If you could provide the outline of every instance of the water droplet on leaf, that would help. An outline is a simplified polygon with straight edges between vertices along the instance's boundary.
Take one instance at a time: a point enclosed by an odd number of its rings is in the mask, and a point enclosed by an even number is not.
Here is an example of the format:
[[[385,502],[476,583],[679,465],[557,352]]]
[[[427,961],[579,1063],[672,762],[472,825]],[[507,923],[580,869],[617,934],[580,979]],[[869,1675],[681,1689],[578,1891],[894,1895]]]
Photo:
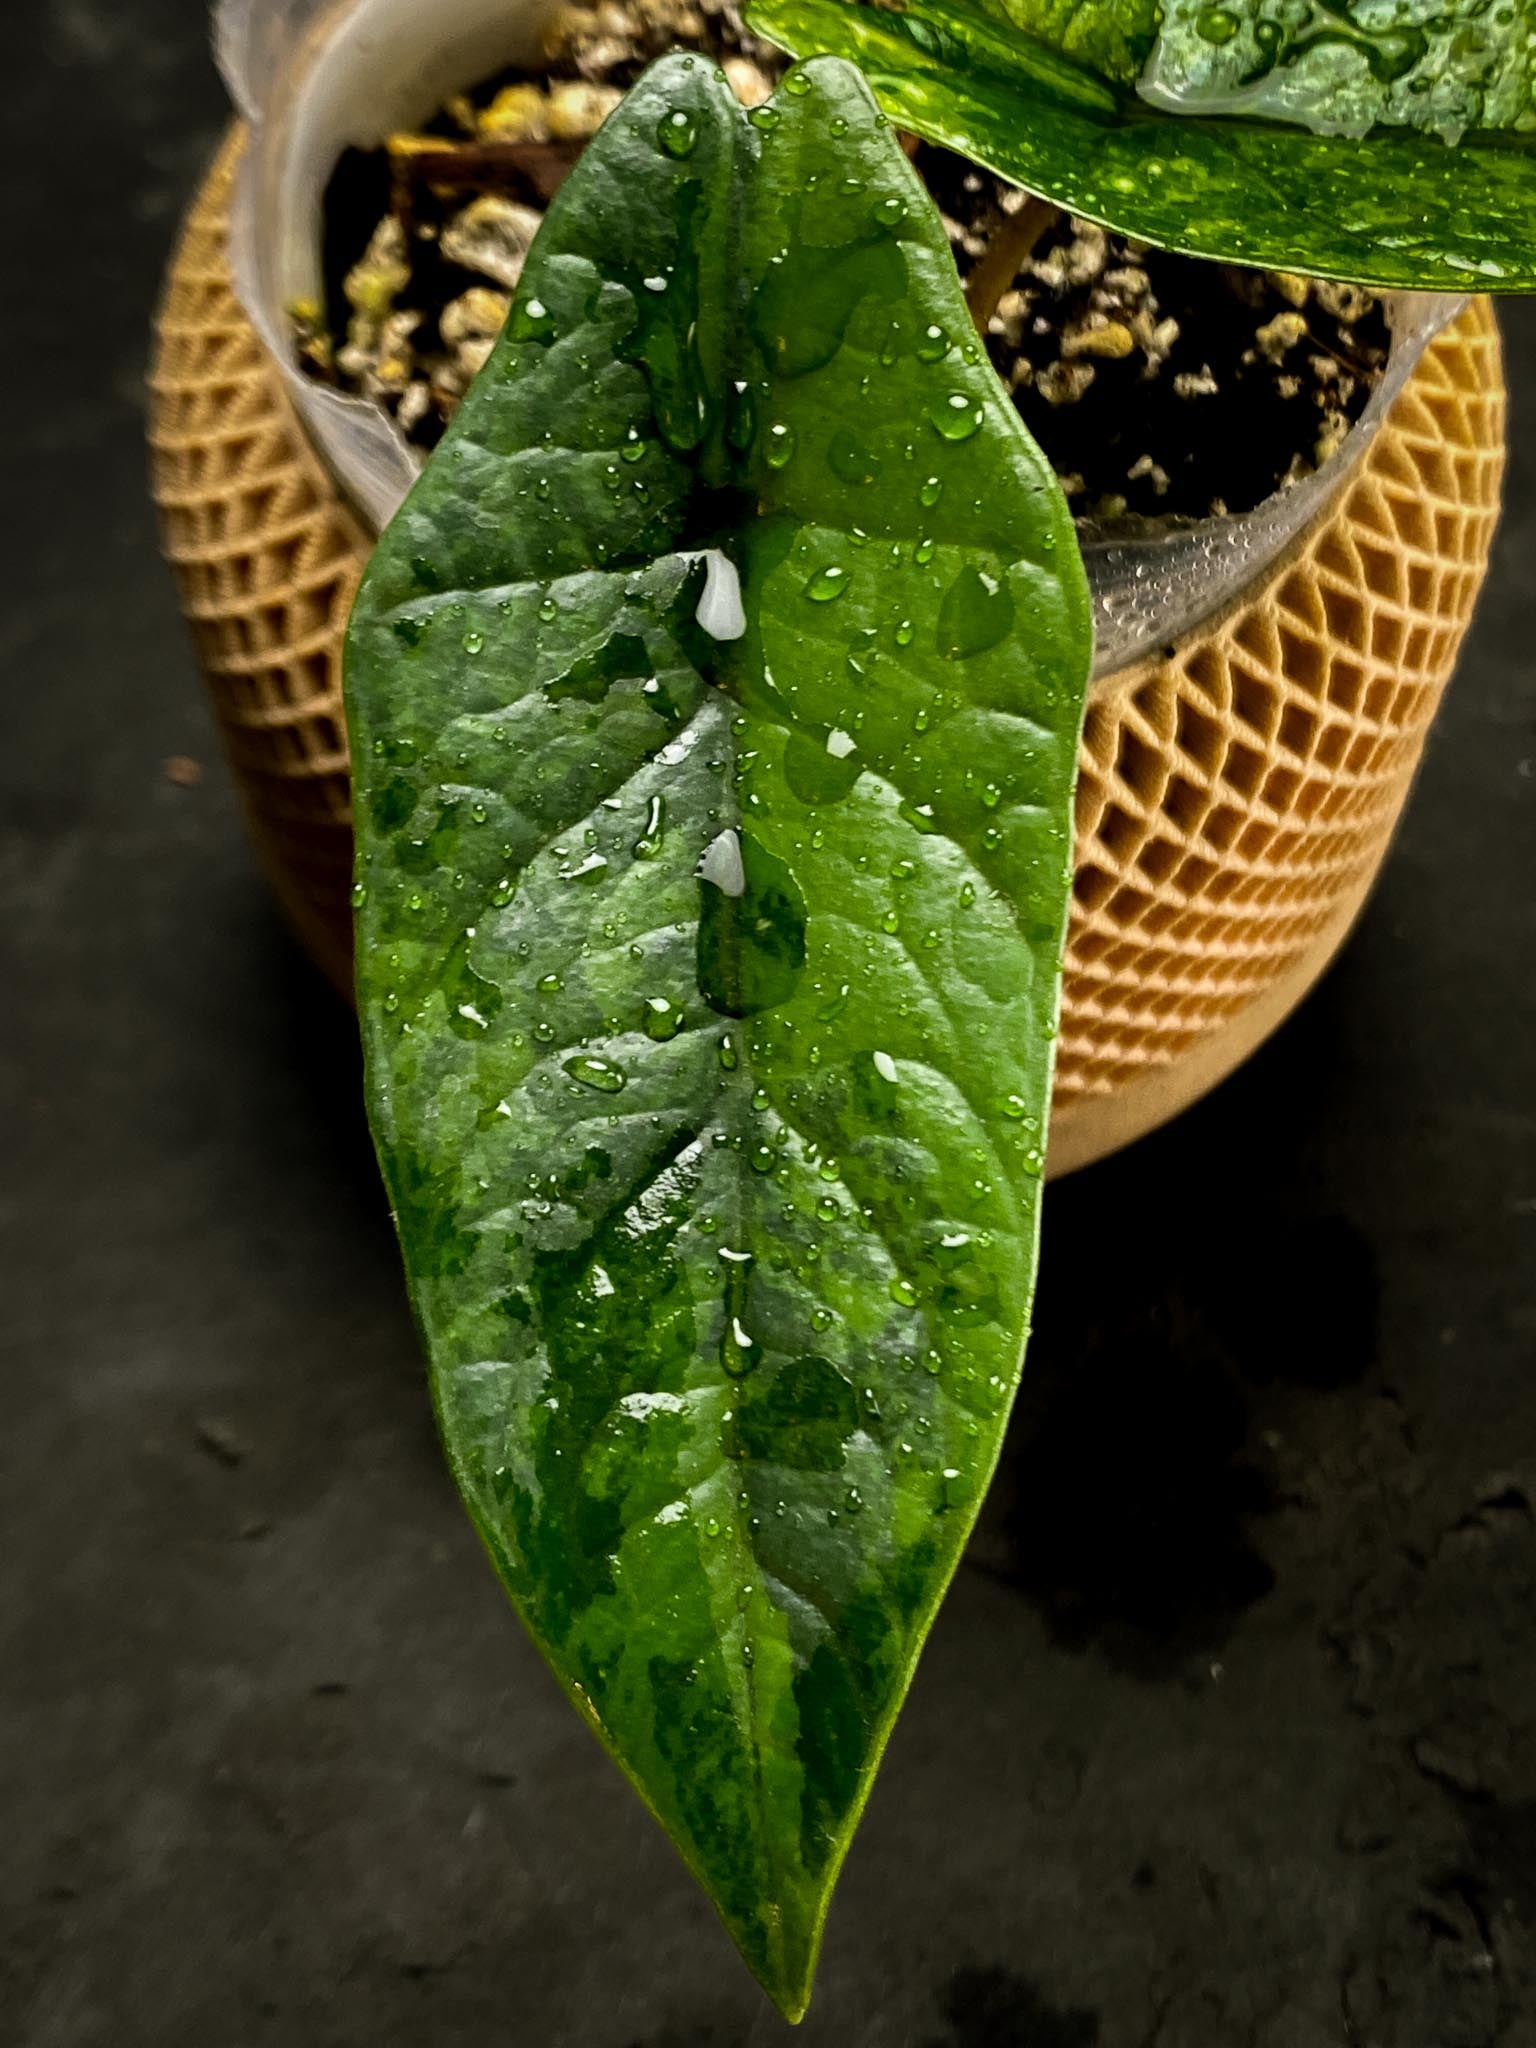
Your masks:
[[[677,109],[664,116],[657,128],[657,139],[664,152],[673,159],[684,159],[692,153],[698,140],[698,127],[694,117],[684,110]]]
[[[626,1086],[627,1076],[621,1068],[601,1056],[583,1053],[574,1055],[563,1062],[563,1070],[582,1085],[604,1093],[617,1093]]]
[[[513,313],[511,323],[511,335],[514,340],[548,344],[555,337],[555,321],[548,309],[537,296],[518,302]]]
[[[684,1021],[682,1011],[664,997],[647,998],[644,1022],[647,1035],[654,1041],[665,1042],[675,1037],[681,1029]]]
[[[939,616],[938,638],[941,651],[950,658],[965,658],[997,645],[1011,630],[1016,612],[1007,580],[968,563],[955,578],[942,598]]]
[[[745,832],[739,834],[738,873],[723,878],[741,881],[739,891],[724,887],[701,868],[702,905],[697,938],[697,983],[708,1004],[720,1013],[743,1018],[784,1002],[793,991],[805,961],[807,910],[802,892],[789,867]]]
[[[804,596],[814,602],[825,603],[833,601],[843,596],[848,587],[848,572],[839,565],[827,565],[815,572],[804,586]]]
[[[1220,46],[1228,42],[1238,33],[1240,26],[1239,18],[1228,8],[1220,6],[1203,7],[1196,16],[1194,25],[1197,35],[1208,44]]]
[[[643,860],[655,859],[661,854],[664,841],[665,800],[658,793],[649,799],[646,818],[642,836],[634,843],[632,851],[635,858]]]
[[[962,442],[970,439],[980,430],[983,418],[981,406],[971,395],[961,392],[953,392],[930,404],[926,411],[930,424],[941,437],[952,442]]]

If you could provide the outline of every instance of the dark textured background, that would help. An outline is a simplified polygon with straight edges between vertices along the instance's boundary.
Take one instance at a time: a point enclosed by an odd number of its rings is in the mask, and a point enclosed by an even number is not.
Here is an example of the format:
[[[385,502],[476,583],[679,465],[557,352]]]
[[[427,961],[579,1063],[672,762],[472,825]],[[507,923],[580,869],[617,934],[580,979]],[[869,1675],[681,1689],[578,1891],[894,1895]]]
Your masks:
[[[563,1703],[505,1607],[442,1469],[360,1114],[351,1023],[280,931],[254,874],[152,531],[141,448],[146,322],[177,214],[224,119],[197,0],[12,0],[0,90],[10,167],[3,210],[6,598],[0,621],[0,1348],[0,2039],[34,2048],[484,2048],[760,2048],[786,2040],[665,1843]],[[1536,305],[1507,315],[1517,410],[1509,503],[1494,574],[1390,871],[1346,956],[1302,1012],[1240,1077],[1172,1130],[1051,1193],[1038,1336],[988,1522],[940,1620],[836,1903],[806,2048],[1518,2048],[1536,2042],[1536,737],[1536,413]],[[208,763],[198,789],[165,779],[172,754]]]

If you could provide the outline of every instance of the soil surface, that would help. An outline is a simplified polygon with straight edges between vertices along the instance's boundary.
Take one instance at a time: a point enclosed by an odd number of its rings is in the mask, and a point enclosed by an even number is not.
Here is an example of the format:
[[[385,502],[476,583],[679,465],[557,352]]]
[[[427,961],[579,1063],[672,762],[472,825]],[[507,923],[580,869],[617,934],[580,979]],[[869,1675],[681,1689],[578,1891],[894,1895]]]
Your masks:
[[[1106,528],[1132,521],[1241,513],[1310,474],[1340,445],[1384,370],[1390,338],[1381,305],[1362,289],[1167,255],[1058,213],[950,152],[923,144],[914,159],[942,214],[977,325],[1021,415],[1057,472],[1078,518]],[[782,53],[744,31],[735,0],[593,0],[556,15],[540,73],[508,72],[456,97],[418,132],[393,136],[386,148],[345,153],[325,195],[324,301],[291,308],[296,349],[311,376],[378,404],[423,451],[434,445],[495,341],[545,205],[590,136],[647,63],[674,46],[697,48],[721,65],[746,105],[765,98],[785,65]]]
[[[3,129],[70,222],[21,206],[4,223],[13,295],[0,344],[20,406],[5,442],[13,504],[0,759],[0,1363],[7,1405],[0,1435],[0,2040],[18,2048],[1298,2048],[1529,2048],[1536,2035],[1536,960],[1528,880],[1536,868],[1536,303],[1507,312],[1517,440],[1497,564],[1391,863],[1345,956],[1298,1017],[1236,1078],[1170,1129],[1049,1193],[1038,1333],[987,1523],[945,1606],[832,1911],[817,2004],[797,2035],[769,2017],[693,1883],[570,1711],[506,1608],[444,1472],[361,1114],[354,1025],[282,933],[254,867],[145,504],[141,383],[157,269],[225,116],[196,8],[180,0],[65,0],[23,11],[0,86]]]

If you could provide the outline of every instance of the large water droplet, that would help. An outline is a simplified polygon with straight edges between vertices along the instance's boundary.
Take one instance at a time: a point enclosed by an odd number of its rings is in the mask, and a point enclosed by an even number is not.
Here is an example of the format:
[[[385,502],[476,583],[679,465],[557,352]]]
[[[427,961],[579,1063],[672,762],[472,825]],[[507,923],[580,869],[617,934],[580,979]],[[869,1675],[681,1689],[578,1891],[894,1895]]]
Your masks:
[[[698,125],[692,114],[682,109],[676,109],[663,117],[657,128],[657,139],[664,152],[673,159],[682,159],[692,154],[698,139]]]
[[[612,1094],[621,1091],[627,1083],[627,1076],[622,1069],[612,1062],[598,1055],[582,1053],[574,1055],[563,1062],[563,1070],[581,1084],[600,1092]]]
[[[938,626],[938,644],[944,655],[959,659],[979,653],[997,645],[1011,631],[1016,610],[1006,579],[968,564],[953,580],[941,601]]]
[[[727,398],[726,415],[726,440],[733,451],[740,454],[751,448],[756,432],[756,404],[749,383],[739,379],[733,381]]]
[[[676,1036],[683,1026],[684,1019],[682,1010],[665,998],[653,997],[646,1000],[644,1022],[646,1033],[654,1041],[667,1042]]]
[[[1220,46],[1230,41],[1239,31],[1240,23],[1237,16],[1228,8],[1221,6],[1210,6],[1201,9],[1195,18],[1194,25],[1197,35],[1204,41],[1214,46]]]
[[[887,1121],[896,1115],[899,1101],[899,1073],[890,1055],[883,1051],[859,1053],[851,1063],[854,1100],[857,1109],[866,1120]]]
[[[803,595],[813,602],[824,603],[833,601],[843,596],[849,586],[848,572],[842,567],[834,564],[827,565],[816,571],[804,586]]]
[[[796,732],[791,735],[784,754],[785,779],[791,791],[801,802],[811,805],[836,803],[846,797],[859,779],[863,767],[849,735],[834,732],[825,743],[819,743],[809,735]]]
[[[973,437],[980,429],[983,419],[981,406],[971,395],[961,392],[952,392],[931,403],[927,409],[927,417],[934,430],[948,441],[963,442]]]
[[[754,294],[750,315],[752,329],[774,371],[785,377],[798,377],[829,362],[841,346],[854,311],[867,296],[887,304],[901,300],[907,288],[907,267],[899,242],[883,239],[832,250],[798,246],[767,268]]]
[[[664,839],[665,799],[658,793],[650,798],[642,836],[633,844],[632,851],[635,858],[643,860],[656,859],[662,851]]]
[[[479,1038],[488,1030],[502,1007],[502,994],[499,987],[476,972],[468,959],[469,933],[465,933],[453,946],[443,970],[440,983],[450,1029],[458,1036],[469,1039]]]
[[[701,911],[697,940],[697,972],[700,991],[711,1007],[722,1014],[738,1017],[751,1015],[785,1001],[796,986],[805,962],[807,910],[804,897],[788,866],[744,832],[739,836],[738,868],[721,881],[741,881],[739,890],[728,889],[701,868]]]
[[[556,331],[555,317],[536,295],[519,301],[515,307],[510,322],[511,337],[515,340],[547,344],[554,339]]]

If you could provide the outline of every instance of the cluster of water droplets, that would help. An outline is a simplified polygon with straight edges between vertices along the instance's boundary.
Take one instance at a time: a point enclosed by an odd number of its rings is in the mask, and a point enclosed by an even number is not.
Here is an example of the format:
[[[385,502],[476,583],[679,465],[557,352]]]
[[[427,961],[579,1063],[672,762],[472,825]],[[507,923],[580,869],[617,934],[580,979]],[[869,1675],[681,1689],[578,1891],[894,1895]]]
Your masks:
[[[1441,0],[1431,9],[1418,0],[1373,0],[1369,6],[1325,0],[1176,0],[1164,12],[1158,37],[1137,88],[1150,103],[1178,114],[1238,115],[1299,125],[1321,135],[1363,136],[1376,126],[1419,129],[1454,145],[1470,130],[1529,132],[1536,127],[1536,34],[1528,14],[1515,0]]]

